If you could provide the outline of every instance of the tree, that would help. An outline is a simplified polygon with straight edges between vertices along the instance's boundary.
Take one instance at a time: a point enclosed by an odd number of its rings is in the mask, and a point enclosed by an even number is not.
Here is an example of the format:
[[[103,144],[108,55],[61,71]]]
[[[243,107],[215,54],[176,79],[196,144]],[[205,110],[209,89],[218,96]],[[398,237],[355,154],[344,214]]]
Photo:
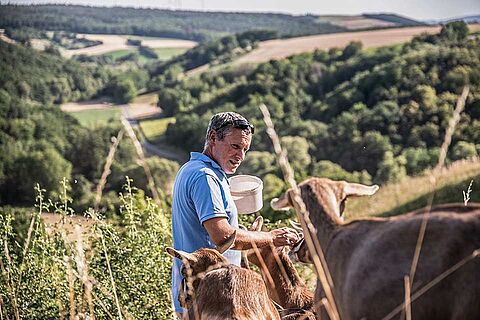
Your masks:
[[[376,183],[383,184],[388,182],[393,183],[391,182],[396,182],[403,178],[406,174],[405,163],[406,165],[406,160],[403,156],[399,156],[395,157],[392,151],[386,151],[384,158],[379,164],[378,169],[375,176],[374,182]]]
[[[149,157],[146,161],[151,173],[158,192],[164,195],[171,195],[174,179],[180,165],[177,162],[157,157]],[[140,189],[144,190],[146,194],[152,197],[144,167],[137,164],[127,168],[121,176],[117,176],[117,180],[124,181],[126,175],[133,180],[133,185]]]
[[[439,148],[428,149],[424,148],[417,148],[411,147],[403,150],[402,155],[406,161],[405,165],[408,175],[414,175],[418,174],[422,172],[426,169],[434,166],[438,163],[439,153]]]
[[[467,38],[469,31],[468,27],[466,23],[462,21],[455,21],[453,22],[447,23],[447,24],[443,26],[440,32],[440,37],[449,41],[452,41],[457,42],[465,40]]]
[[[468,142],[464,141],[460,141],[456,143],[452,149],[451,154],[451,159],[454,160],[458,160],[472,158],[478,156],[478,155],[475,144],[473,143]]]
[[[381,162],[383,161],[387,152],[391,152],[393,149],[388,137],[383,135],[376,131],[368,131],[363,136],[355,145],[355,149],[350,146],[350,156],[349,161],[345,164],[339,163],[348,170],[366,170],[373,176],[376,174]]]
[[[238,173],[243,174],[250,174],[262,177],[269,173],[273,172],[276,168],[276,161],[275,157],[272,153],[265,151],[249,151],[244,160],[239,168]]]
[[[281,142],[283,147],[287,150],[289,159],[293,169],[296,171],[296,178],[300,180],[305,177],[308,171],[311,161],[311,157],[309,153],[309,146],[308,142],[305,138],[297,136],[286,136],[281,138]]]
[[[131,102],[137,94],[137,89],[132,79],[128,78],[119,78],[113,82],[113,85],[111,89],[113,92],[113,97],[116,103],[123,103],[123,104]]]
[[[362,42],[358,41],[353,41],[349,43],[344,49],[341,56],[341,60],[346,60],[361,52],[363,46]]]
[[[311,174],[312,176],[328,178],[334,180],[344,180],[349,182],[353,182],[365,184],[371,184],[372,179],[370,175],[366,170],[350,172],[346,171],[339,165],[330,161],[326,160],[321,160],[323,161],[316,162],[313,166]]]
[[[34,188],[36,183],[39,183],[42,188],[46,189],[49,194],[54,193],[58,194],[62,191],[60,182],[64,177],[68,179],[71,177],[72,165],[66,160],[52,147],[46,147],[45,149],[26,153],[18,158],[15,162],[13,169],[10,173],[9,182],[11,189],[9,192],[16,200],[16,202],[33,203],[35,196],[35,192]]]

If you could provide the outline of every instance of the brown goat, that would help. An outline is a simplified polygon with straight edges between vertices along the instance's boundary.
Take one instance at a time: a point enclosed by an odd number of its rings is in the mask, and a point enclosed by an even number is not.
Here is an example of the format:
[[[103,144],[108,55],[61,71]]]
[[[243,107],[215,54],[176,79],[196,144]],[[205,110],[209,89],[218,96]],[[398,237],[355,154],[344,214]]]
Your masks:
[[[188,318],[198,320],[234,319],[239,320],[279,320],[280,316],[268,296],[265,285],[261,277],[253,271],[229,264],[227,259],[220,254],[233,245],[235,234],[229,240],[229,245],[222,245],[220,251],[213,249],[203,248],[192,253],[188,253],[168,247],[167,251],[171,256],[181,259],[184,263],[181,269],[183,276],[192,284],[184,300],[183,306],[188,310]]]
[[[306,319],[315,319],[313,312],[313,292],[309,290],[299,275],[288,255],[288,247],[280,247],[267,246],[259,248],[248,250],[248,261],[259,267],[261,273],[266,285],[269,297],[284,309],[290,309],[283,312],[286,316],[281,319],[295,319],[299,318]],[[250,229],[254,231],[261,231],[263,223],[263,218],[259,216]]]
[[[309,212],[311,220],[317,231],[316,235],[325,253],[325,258],[333,280],[333,294],[342,320],[365,319],[382,319],[405,301],[404,276],[409,274],[421,224],[424,216],[421,211],[389,218],[360,219],[345,224],[341,218],[346,198],[350,196],[372,195],[378,190],[377,186],[367,186],[318,178],[312,178],[299,185],[302,197]],[[467,263],[446,277],[412,302],[411,317],[419,319],[480,319],[480,260],[473,258],[479,255],[480,241],[480,210],[474,205],[471,212],[456,214],[457,210],[445,210],[437,208],[430,214],[420,257],[417,267],[411,291],[413,295],[437,277],[463,259],[470,257]],[[272,201],[272,209],[281,210],[292,206],[290,190],[280,198]],[[318,281],[314,300],[319,301],[325,296],[321,285]],[[317,312],[323,319],[328,317],[323,308]]]

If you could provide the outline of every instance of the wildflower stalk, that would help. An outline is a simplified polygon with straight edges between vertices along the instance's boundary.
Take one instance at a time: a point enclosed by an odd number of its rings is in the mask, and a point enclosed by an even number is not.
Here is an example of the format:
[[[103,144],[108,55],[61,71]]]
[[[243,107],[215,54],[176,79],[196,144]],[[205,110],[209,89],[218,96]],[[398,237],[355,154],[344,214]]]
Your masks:
[[[105,255],[108,270],[112,286],[113,293],[115,301],[116,307],[117,305],[118,316],[120,320],[122,320],[123,319],[121,311],[121,309],[116,290],[115,282],[114,280],[112,271],[107,250],[104,238],[102,233],[100,230],[100,236],[102,243],[103,248]]]

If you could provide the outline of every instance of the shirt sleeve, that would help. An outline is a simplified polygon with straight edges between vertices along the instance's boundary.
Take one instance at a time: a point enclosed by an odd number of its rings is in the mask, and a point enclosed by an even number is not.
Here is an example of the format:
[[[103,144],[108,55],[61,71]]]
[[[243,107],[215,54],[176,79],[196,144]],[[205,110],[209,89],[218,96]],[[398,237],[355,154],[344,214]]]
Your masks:
[[[198,218],[202,224],[206,221],[213,218],[222,217],[228,218],[226,211],[224,197],[224,191],[217,178],[207,174],[197,179],[192,187],[192,198]]]

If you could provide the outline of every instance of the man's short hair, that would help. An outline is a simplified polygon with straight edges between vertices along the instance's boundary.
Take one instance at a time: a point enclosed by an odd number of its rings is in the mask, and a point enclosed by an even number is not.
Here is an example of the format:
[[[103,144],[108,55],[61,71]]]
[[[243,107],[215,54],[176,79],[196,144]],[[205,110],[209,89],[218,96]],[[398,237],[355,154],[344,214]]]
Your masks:
[[[215,130],[218,138],[221,140],[230,132],[232,128],[239,128],[248,132],[249,133],[254,134],[254,126],[249,123],[243,116],[237,113],[233,112],[222,112],[214,115],[210,120],[206,133],[205,146],[207,146],[209,133],[213,130]]]

